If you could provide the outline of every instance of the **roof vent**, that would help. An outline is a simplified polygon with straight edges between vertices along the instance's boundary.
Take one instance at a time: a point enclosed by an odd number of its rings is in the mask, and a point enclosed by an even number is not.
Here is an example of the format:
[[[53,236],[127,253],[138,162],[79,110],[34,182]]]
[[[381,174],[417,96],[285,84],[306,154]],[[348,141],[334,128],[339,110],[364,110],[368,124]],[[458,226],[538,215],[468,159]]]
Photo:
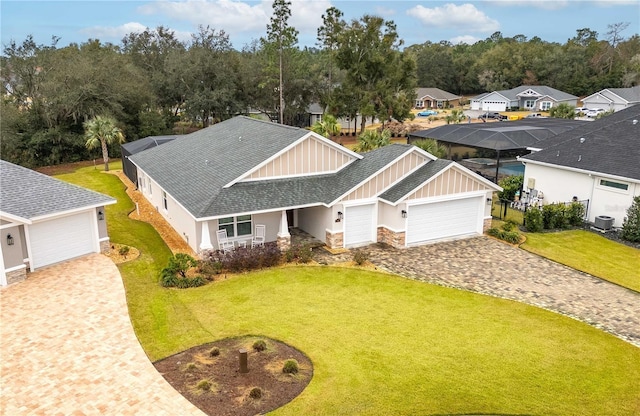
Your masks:
[[[559,157],[560,153],[560,151],[557,151],[557,155],[555,156]]]
[[[578,160],[579,163],[581,160],[581,155],[579,155]]]
[[[635,125],[639,122],[637,121],[639,120],[635,119],[632,121],[633,125]]]
[[[586,139],[583,137],[581,138],[580,139],[580,143],[584,143]]]

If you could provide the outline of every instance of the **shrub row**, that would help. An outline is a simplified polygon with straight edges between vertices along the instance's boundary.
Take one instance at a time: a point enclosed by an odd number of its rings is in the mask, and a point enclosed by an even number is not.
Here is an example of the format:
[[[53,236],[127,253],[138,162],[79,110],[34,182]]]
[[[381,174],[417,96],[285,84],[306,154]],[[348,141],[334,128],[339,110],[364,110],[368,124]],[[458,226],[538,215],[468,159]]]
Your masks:
[[[544,205],[541,209],[531,208],[524,214],[526,230],[530,232],[539,232],[545,229],[565,229],[575,226],[579,226],[583,224],[585,212],[585,206],[578,202],[573,202],[569,205],[561,204],[556,204]]]
[[[197,287],[206,284],[207,280],[203,276],[188,277],[187,273],[189,269],[197,267],[199,263],[193,257],[183,253],[177,253],[169,258],[168,265],[161,271],[160,278],[160,282],[163,287],[173,287],[182,288]]]
[[[508,221],[503,224],[501,228],[491,228],[486,232],[492,236],[505,241],[512,244],[518,244],[520,241],[520,235],[517,231],[513,231],[516,225],[512,222]]]

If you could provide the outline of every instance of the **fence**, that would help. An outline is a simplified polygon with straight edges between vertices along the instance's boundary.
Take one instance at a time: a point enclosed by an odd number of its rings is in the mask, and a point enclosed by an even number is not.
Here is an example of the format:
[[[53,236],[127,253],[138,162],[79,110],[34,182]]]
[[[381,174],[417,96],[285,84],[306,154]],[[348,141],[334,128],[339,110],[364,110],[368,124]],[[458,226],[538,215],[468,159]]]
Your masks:
[[[497,218],[506,221],[511,221],[517,224],[525,225],[525,220],[524,213],[529,209],[536,208],[541,209],[542,205],[531,205],[517,201],[501,200],[494,200],[492,204],[492,209],[491,213],[493,218]],[[577,200],[566,202],[558,202],[567,206],[577,202],[581,203],[584,207],[584,217],[583,219],[586,223],[589,204],[589,199],[585,200]]]

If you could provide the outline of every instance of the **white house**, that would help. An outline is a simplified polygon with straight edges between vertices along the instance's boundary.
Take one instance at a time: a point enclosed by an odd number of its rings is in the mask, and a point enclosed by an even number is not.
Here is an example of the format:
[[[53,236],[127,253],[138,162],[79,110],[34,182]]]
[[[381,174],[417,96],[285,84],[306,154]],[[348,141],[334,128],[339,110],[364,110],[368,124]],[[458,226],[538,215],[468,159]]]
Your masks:
[[[509,109],[520,109],[546,111],[555,106],[565,103],[575,107],[577,103],[578,97],[547,86],[521,86],[508,90],[495,91],[481,94],[471,99],[471,110],[494,111],[505,111]]]
[[[634,86],[636,87],[624,88],[614,88],[604,89],[583,99],[583,106],[590,109],[601,108],[607,111],[618,111],[640,103],[640,86]]]

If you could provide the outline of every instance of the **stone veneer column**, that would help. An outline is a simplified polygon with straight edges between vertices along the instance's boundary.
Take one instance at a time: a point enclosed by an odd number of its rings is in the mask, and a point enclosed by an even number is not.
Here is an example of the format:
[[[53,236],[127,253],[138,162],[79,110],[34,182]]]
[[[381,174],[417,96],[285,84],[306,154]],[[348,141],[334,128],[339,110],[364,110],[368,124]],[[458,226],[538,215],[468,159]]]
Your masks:
[[[381,243],[387,244],[395,248],[405,248],[405,241],[406,236],[404,231],[400,232],[394,232],[385,227],[378,227],[377,232],[377,241]]]
[[[111,249],[111,247],[110,240],[102,240],[104,241],[100,241],[100,252],[103,253],[109,253]]]
[[[10,271],[11,272],[6,272],[6,279],[7,285],[9,285],[26,280],[26,268],[19,268],[21,269]]]
[[[333,249],[339,248],[343,248],[343,236],[344,236],[343,232],[331,233],[330,231],[326,231],[325,241],[326,245]]]
[[[483,222],[483,233],[486,233],[492,226],[492,218],[485,218]]]
[[[289,236],[278,236],[276,241],[277,247],[278,247],[280,251],[286,251],[290,249],[291,247],[291,237]]]

